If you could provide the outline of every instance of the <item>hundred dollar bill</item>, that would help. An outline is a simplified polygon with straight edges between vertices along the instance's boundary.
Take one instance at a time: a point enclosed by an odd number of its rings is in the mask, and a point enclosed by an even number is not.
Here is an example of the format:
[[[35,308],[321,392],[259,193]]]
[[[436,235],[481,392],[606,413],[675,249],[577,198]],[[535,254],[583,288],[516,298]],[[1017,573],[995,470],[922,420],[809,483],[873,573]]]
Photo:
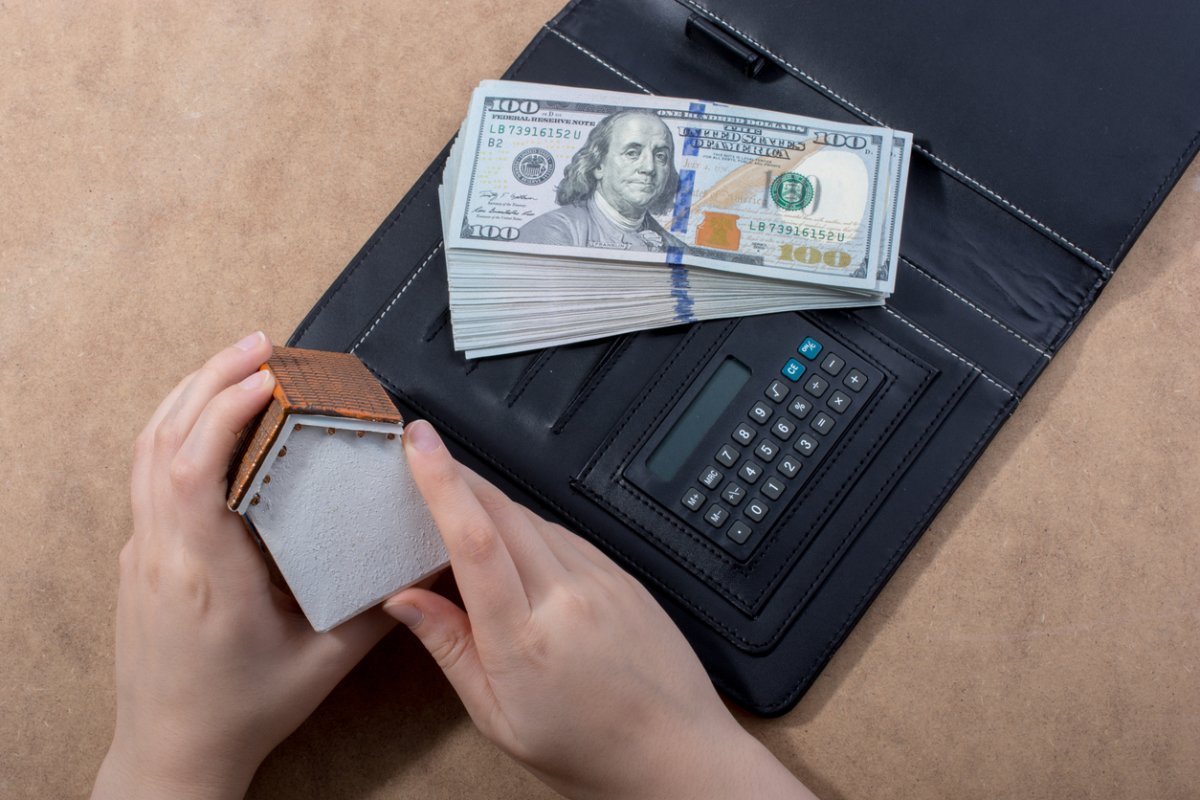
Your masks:
[[[893,289],[898,235],[911,135],[890,129],[832,122],[712,102],[489,80],[478,87],[445,172],[442,197],[447,260],[474,251],[503,255],[690,266],[887,296]]]

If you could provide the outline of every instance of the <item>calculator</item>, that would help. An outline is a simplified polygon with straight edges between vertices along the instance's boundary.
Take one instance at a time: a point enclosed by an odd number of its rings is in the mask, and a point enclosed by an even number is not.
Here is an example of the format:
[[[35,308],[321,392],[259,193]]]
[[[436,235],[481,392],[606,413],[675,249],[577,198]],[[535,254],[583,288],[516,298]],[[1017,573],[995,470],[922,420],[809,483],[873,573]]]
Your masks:
[[[779,326],[779,342],[733,334],[693,383],[625,470],[624,477],[693,529],[740,561],[747,558],[820,468],[887,378],[849,344],[801,317],[791,316],[787,325]]]

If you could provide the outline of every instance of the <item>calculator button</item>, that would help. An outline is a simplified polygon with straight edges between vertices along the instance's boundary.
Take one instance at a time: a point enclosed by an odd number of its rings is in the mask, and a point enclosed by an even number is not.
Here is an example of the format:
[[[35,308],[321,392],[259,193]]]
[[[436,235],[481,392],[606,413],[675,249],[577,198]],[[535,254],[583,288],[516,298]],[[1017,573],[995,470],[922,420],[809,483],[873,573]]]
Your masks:
[[[736,448],[729,445],[723,445],[715,456],[716,460],[725,466],[731,467],[737,462],[740,451]]]
[[[694,511],[699,510],[703,505],[706,499],[704,495],[695,488],[690,488],[681,501],[684,506]]]
[[[740,423],[732,434],[732,438],[736,441],[742,444],[749,444],[756,437],[756,431],[745,423]]]
[[[776,403],[782,402],[787,396],[789,391],[786,385],[778,380],[774,380],[767,388],[764,393],[771,400]]]
[[[727,536],[734,541],[739,544],[745,543],[752,533],[751,528],[742,521],[735,521],[727,532]]]
[[[834,354],[829,354],[821,364],[821,368],[829,374],[835,376],[840,373],[845,364],[844,360]]]
[[[778,499],[782,494],[786,487],[785,483],[781,480],[775,477],[771,477],[766,480],[761,488],[762,493],[768,498],[774,500]]]
[[[753,420],[761,424],[767,422],[773,414],[773,409],[765,403],[760,401],[748,412],[748,416]]]
[[[858,392],[867,385],[867,376],[855,368],[851,370],[843,381],[844,384],[853,391]]]
[[[756,499],[749,503],[745,509],[745,515],[755,522],[761,521],[767,515],[769,508],[764,501]]]
[[[755,449],[755,453],[758,457],[767,462],[772,461],[779,452],[780,446],[776,443],[767,439],[763,439]]]
[[[803,375],[807,368],[800,362],[794,358],[790,358],[781,370],[783,376],[794,382],[799,380]]]
[[[747,491],[744,487],[731,481],[722,493],[722,498],[731,505],[736,506],[746,497]]]
[[[764,467],[752,461],[747,461],[738,472],[739,477],[752,484],[758,481],[764,471]]]
[[[699,477],[699,481],[706,487],[710,489],[715,489],[723,477],[721,472],[710,465],[703,471]]]
[[[720,506],[714,505],[704,514],[704,519],[711,525],[718,528],[722,526],[729,517],[729,512]]]
[[[817,397],[822,396],[828,388],[829,384],[825,379],[817,375],[813,375],[807,382],[804,387],[807,392]]]
[[[794,446],[794,449],[804,455],[808,456],[815,452],[818,446],[818,441],[806,433],[799,436]]]
[[[834,410],[839,413],[843,412],[851,406],[851,397],[840,391],[834,391],[828,401],[828,405]]]
[[[810,360],[815,359],[824,347],[819,342],[811,337],[807,337],[798,348],[797,352],[801,355]]]
[[[789,405],[788,410],[799,419],[805,418],[811,410],[812,406],[811,402],[805,398],[797,396]]]
[[[825,435],[829,433],[833,428],[835,424],[835,420],[824,412],[820,412],[813,420],[811,424],[812,428],[820,434]]]
[[[794,478],[799,472],[801,468],[801,462],[793,456],[788,455],[781,460],[777,467],[782,475],[789,478]]]
[[[796,427],[795,423],[785,417],[782,417],[775,422],[770,431],[781,440],[786,441],[792,436],[795,431]]]

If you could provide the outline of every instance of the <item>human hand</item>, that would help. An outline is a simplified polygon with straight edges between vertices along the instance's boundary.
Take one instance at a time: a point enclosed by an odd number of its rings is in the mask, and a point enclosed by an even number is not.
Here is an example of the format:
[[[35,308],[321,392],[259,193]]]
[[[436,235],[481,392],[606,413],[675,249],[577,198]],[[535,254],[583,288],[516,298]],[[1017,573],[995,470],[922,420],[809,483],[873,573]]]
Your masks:
[[[131,486],[134,534],[121,552],[116,634],[117,719],[113,742],[99,773],[92,798],[182,797],[241,797],[263,758],[309,714],[363,655],[395,624],[377,608],[321,635],[315,632],[292,600],[270,583],[266,564],[239,517],[225,507],[227,468],[240,432],[269,400],[274,383],[271,373],[257,369],[270,355],[271,343],[259,332],[217,354],[168,394],[136,441]]]
[[[385,602],[384,609],[411,628],[443,669],[480,731],[549,785],[573,798],[813,797],[805,788],[731,717],[682,634],[644,587],[588,542],[509,500],[495,487],[452,459],[430,424],[418,421],[406,426],[404,440],[410,469],[446,542],[466,612],[442,596],[420,588],[404,589]]]

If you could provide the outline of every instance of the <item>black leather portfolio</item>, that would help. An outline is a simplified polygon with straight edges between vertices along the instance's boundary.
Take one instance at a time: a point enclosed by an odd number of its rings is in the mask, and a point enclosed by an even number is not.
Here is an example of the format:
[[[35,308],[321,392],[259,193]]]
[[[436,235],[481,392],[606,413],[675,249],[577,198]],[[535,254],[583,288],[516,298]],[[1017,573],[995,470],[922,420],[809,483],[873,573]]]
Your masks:
[[[1094,300],[1197,149],[1200,126],[1200,4],[1084,1],[783,3],[724,0],[576,0],[540,31],[504,78],[695,98],[909,130],[915,134],[896,292],[885,307],[849,312],[789,313],[701,323],[503,357],[467,360],[452,347],[437,195],[445,152],[427,170],[311,311],[290,340],[292,345],[355,352],[385,385],[407,417],[431,419],[458,454],[520,500],[594,542],[648,586],[689,638],[719,688],[747,709],[771,716],[794,706]],[[727,519],[708,519],[709,504],[736,473],[750,490]],[[781,367],[799,353],[821,385],[781,380]]]

